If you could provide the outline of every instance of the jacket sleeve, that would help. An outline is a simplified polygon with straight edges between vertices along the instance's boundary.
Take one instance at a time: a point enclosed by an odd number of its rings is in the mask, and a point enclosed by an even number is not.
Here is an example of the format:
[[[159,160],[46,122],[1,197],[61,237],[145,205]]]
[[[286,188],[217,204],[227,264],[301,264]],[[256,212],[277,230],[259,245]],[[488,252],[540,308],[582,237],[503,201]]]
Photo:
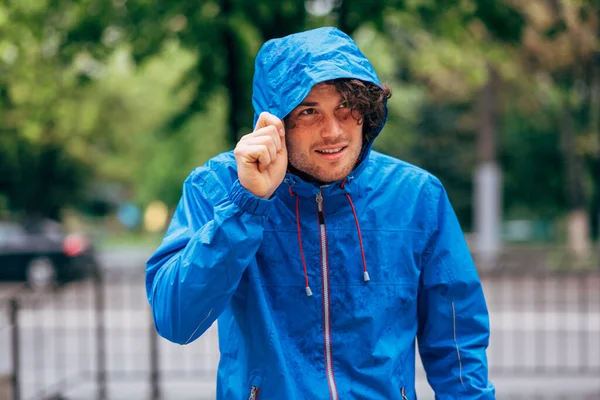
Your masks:
[[[472,400],[495,399],[495,390],[488,378],[488,370],[486,352],[489,340],[489,319],[486,303],[479,278],[458,221],[444,189],[439,181],[435,180],[429,185],[428,203],[433,205],[429,210],[431,232],[422,259],[422,266],[418,299],[418,316],[419,320],[418,335],[419,350],[428,380],[438,400]]]
[[[192,173],[183,185],[183,193],[162,243],[146,265],[146,290],[157,332],[166,339],[179,344],[190,343],[206,331],[222,312],[237,288],[243,273],[254,257],[262,241],[265,222],[273,200],[266,200],[252,195],[236,180],[229,188],[222,182],[214,171],[202,166]]]

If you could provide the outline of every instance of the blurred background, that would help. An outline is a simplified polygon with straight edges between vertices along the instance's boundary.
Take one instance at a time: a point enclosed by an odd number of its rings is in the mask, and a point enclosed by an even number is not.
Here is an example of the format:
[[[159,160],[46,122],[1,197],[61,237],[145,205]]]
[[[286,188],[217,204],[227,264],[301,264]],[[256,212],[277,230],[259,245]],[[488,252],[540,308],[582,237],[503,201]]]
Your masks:
[[[181,193],[182,182],[191,170],[219,152],[233,148],[239,137],[252,130],[251,88],[255,55],[265,40],[324,25],[336,26],[353,37],[392,91],[387,125],[373,147],[431,171],[444,183],[463,227],[483,281],[491,313],[490,375],[498,387],[498,399],[600,399],[600,25],[600,1],[594,0],[62,0],[0,0],[0,386],[0,399],[213,399],[217,356],[215,326],[198,341],[182,348],[156,337],[144,293],[144,263],[158,245]],[[421,371],[418,384],[420,398],[433,398]]]

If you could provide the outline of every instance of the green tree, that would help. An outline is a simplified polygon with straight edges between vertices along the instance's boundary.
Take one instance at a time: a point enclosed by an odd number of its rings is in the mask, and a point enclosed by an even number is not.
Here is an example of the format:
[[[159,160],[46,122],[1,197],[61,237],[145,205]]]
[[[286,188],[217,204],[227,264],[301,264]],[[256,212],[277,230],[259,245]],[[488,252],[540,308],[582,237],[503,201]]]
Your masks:
[[[589,246],[589,230],[588,226],[590,211],[596,215],[599,206],[591,204],[592,195],[598,196],[598,178],[593,179],[594,160],[598,160],[598,140],[600,133],[598,110],[599,106],[598,59],[600,41],[599,20],[600,2],[589,1],[537,0],[518,5],[529,20],[522,45],[523,63],[532,75],[544,80],[547,97],[547,107],[554,108],[554,123],[560,133],[560,151],[566,172],[564,184],[569,213],[568,220],[569,246],[576,255],[584,255]]]

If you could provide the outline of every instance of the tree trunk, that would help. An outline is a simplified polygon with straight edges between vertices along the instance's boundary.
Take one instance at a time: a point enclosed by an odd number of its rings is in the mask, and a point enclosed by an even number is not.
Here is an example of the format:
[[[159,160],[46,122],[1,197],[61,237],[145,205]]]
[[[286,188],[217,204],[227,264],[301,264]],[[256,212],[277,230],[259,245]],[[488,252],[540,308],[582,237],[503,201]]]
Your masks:
[[[567,226],[568,244],[568,248],[571,254],[577,260],[581,260],[587,255],[590,248],[589,227],[589,217],[586,208],[583,180],[584,171],[582,161],[576,153],[576,134],[574,129],[572,116],[568,105],[566,102],[563,106],[560,122],[561,136],[561,150],[567,173],[567,181],[565,186],[569,210]]]
[[[497,162],[497,119],[498,115],[497,88],[498,75],[494,68],[489,64],[488,69],[488,81],[482,89],[479,99],[479,123],[477,147],[477,157],[478,163],[475,175],[474,195],[475,215],[476,247],[478,263],[481,268],[488,269],[494,266],[501,247],[500,237],[502,193],[501,186],[501,172]]]
[[[590,100],[590,131],[595,135],[595,154],[593,158],[592,172],[594,192],[592,200],[591,212],[592,234],[593,238],[597,241],[598,249],[598,259],[600,263],[600,52],[596,52],[595,58],[592,62],[592,72]]]
[[[227,73],[226,78],[226,85],[228,97],[228,124],[227,135],[228,141],[231,146],[235,146],[240,135],[240,131],[244,123],[240,120],[242,115],[245,115],[244,110],[248,105],[244,103],[245,98],[244,93],[244,89],[239,68],[245,68],[241,64],[241,55],[239,43],[232,26],[230,22],[230,18],[234,12],[231,0],[222,0],[222,11],[224,19],[224,23],[222,28],[223,44],[226,54]]]
[[[343,32],[349,35],[352,35],[353,29],[349,25],[348,20],[349,4],[349,0],[342,0],[340,5],[337,11],[337,27]]]
[[[595,193],[591,212],[594,217],[595,227],[595,237],[597,249],[598,254],[597,255],[598,265],[600,265],[600,152],[599,150],[595,160],[594,171],[595,183],[594,181]],[[600,144],[600,137],[598,137],[598,140]],[[597,134],[600,136],[600,133]]]
[[[479,111],[480,115],[479,122],[479,132],[477,144],[478,163],[495,163],[497,156],[497,138],[496,129],[498,112],[497,95],[497,87],[496,83],[498,79],[497,71],[490,65],[488,65],[488,80],[483,88],[479,98]]]

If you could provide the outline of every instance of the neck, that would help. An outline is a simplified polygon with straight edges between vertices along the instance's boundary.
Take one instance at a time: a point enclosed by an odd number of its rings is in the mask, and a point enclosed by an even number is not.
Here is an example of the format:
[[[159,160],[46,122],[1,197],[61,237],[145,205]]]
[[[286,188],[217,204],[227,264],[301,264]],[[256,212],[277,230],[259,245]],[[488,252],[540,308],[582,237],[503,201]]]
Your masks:
[[[315,183],[321,185],[325,183],[310,175],[302,171],[297,169],[288,161],[288,168],[289,172],[297,176],[303,180],[308,182]]]
[[[288,172],[289,172],[297,176],[303,180],[307,182],[314,183],[318,184],[319,186],[330,183],[332,182],[324,182],[316,178],[311,175],[296,168],[288,161]],[[353,169],[354,170],[360,163],[361,162],[357,161]]]

